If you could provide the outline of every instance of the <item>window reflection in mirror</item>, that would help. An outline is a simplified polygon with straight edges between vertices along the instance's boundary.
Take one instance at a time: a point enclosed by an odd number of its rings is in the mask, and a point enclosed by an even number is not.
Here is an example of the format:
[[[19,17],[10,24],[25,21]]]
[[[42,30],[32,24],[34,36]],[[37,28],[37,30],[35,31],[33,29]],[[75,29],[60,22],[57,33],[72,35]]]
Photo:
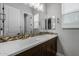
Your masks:
[[[38,13],[34,15],[34,32],[38,32],[39,28],[39,13]]]

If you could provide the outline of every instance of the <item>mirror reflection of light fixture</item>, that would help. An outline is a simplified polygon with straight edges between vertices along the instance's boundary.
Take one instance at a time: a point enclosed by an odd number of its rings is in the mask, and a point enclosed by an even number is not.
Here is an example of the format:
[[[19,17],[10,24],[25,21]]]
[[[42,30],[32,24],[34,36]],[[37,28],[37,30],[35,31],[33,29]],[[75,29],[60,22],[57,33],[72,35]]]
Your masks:
[[[39,3],[25,3],[25,4],[30,6],[31,7],[32,7],[37,10],[39,11],[43,11],[43,4]]]
[[[57,18],[55,17],[57,16],[52,16],[53,19]]]

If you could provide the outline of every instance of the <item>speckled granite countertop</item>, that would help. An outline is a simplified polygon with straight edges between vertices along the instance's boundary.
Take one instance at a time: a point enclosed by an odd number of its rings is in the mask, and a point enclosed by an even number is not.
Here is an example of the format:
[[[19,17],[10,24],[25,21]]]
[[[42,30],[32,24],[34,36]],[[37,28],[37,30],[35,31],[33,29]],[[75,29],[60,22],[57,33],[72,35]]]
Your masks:
[[[24,39],[20,40],[17,40],[11,41],[0,43],[0,56],[12,56],[16,55],[20,53],[33,47],[38,45],[51,39],[52,38],[54,38],[58,36],[55,34],[44,34],[46,35],[41,35],[33,37],[29,37],[29,38],[22,40]]]

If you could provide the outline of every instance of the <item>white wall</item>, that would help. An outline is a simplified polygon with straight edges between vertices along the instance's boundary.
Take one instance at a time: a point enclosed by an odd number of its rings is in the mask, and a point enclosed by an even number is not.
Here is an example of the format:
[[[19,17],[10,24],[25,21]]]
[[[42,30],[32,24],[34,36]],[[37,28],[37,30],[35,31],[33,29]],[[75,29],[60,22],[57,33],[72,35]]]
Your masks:
[[[56,19],[56,26],[55,30],[50,30],[50,32],[58,33],[59,38],[58,43],[57,47],[58,45],[57,49],[57,52],[63,54],[64,54],[62,43],[61,40],[62,42],[61,37],[61,31],[62,33],[61,26],[62,14],[61,4],[59,3],[48,3],[47,6],[47,16],[50,17],[55,16],[56,17],[55,21]],[[61,23],[57,23],[57,18],[59,18],[60,22]],[[48,31],[49,31],[49,30],[48,29]]]
[[[79,4],[79,3],[66,3],[64,4],[63,2],[62,7],[62,14],[71,13],[69,12],[79,11],[79,6],[78,8]]]
[[[56,20],[56,26],[55,30],[51,30],[52,33],[52,31],[58,33],[60,29],[60,24],[57,24],[57,18],[59,18],[61,20],[61,4],[60,3],[56,4],[58,3],[47,3],[47,17],[50,17],[55,16],[56,17],[55,22]],[[60,22],[61,22],[61,21],[60,21]]]
[[[39,15],[40,19],[40,31],[44,31],[45,29],[45,14],[41,12]]]
[[[45,10],[41,12],[40,10],[39,14],[39,18],[40,26],[39,24],[40,28],[39,29],[41,30],[39,31],[44,31],[45,29],[45,24],[46,12],[46,4],[43,4],[43,10]]]
[[[75,11],[78,11],[79,9],[78,5],[79,5],[79,4],[74,4],[75,3],[69,4],[67,3],[66,5],[66,3],[62,5],[64,6],[61,13],[61,4],[56,4],[58,3],[54,4],[48,4],[48,11],[47,9],[48,13],[47,12],[48,16],[53,16],[54,15],[60,18],[60,19],[60,23],[56,23],[56,30],[52,30],[52,32],[57,32],[59,37],[58,44],[58,48],[57,46],[58,50],[57,48],[58,52],[59,53],[65,55],[72,55],[70,56],[74,55],[78,55],[79,57],[79,45],[78,47],[79,43],[79,29],[63,29],[61,23],[60,25],[61,21],[64,19],[61,19],[62,18],[62,14],[64,14]]]
[[[65,52],[65,55],[78,55],[79,57],[79,35],[78,37],[79,33],[79,29],[78,28],[76,29],[64,29],[62,32],[62,37],[61,35],[62,41],[61,40],[63,47],[63,48]],[[63,14],[69,13],[70,12],[79,11],[79,6],[78,8],[79,4],[79,3],[74,3],[76,4],[72,3],[67,4],[69,3],[65,4],[67,3],[63,4],[63,9],[62,10],[64,11]]]

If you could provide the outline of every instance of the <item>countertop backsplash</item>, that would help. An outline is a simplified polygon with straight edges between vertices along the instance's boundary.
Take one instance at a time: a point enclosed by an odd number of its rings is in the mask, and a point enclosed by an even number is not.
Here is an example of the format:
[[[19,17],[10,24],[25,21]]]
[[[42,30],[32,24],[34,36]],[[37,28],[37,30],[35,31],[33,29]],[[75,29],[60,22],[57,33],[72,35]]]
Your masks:
[[[22,39],[26,39],[30,37],[38,36],[39,35],[49,34],[53,34],[55,33],[44,32],[40,32],[38,33],[28,34],[26,34],[22,35],[24,34],[19,34],[15,36],[0,36],[0,43],[10,41]]]

